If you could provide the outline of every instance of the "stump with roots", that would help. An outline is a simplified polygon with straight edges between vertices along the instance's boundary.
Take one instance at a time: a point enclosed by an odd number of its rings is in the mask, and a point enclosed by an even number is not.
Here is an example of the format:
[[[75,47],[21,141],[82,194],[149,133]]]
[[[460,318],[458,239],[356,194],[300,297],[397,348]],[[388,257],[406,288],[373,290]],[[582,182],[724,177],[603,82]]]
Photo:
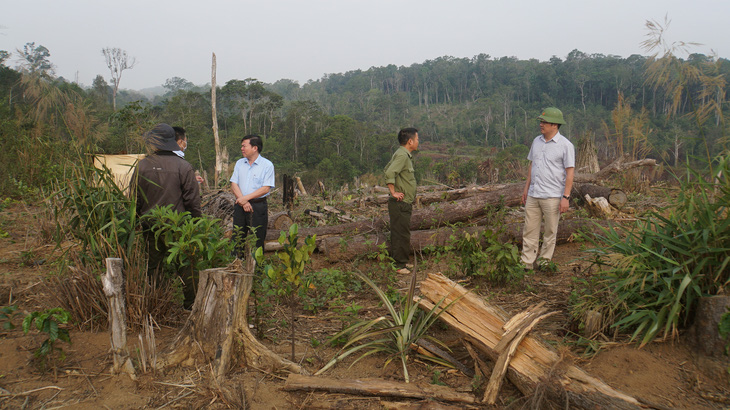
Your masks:
[[[215,377],[220,381],[234,364],[244,367],[249,366],[274,370],[285,370],[306,375],[307,371],[297,364],[280,357],[260,343],[251,333],[247,320],[247,310],[254,277],[255,261],[249,257],[244,268],[244,262],[238,259],[226,268],[209,269],[200,272],[198,291],[190,316],[183,327],[169,347],[162,353],[156,367],[162,370],[179,365],[192,366],[197,364],[210,363]]]

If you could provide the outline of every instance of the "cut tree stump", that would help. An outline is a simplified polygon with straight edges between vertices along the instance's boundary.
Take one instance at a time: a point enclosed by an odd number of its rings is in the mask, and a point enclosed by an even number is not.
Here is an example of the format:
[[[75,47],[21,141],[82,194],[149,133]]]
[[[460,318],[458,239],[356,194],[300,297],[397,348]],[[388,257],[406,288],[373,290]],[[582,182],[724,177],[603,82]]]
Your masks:
[[[255,264],[253,258],[249,258],[244,269],[242,261],[237,259],[227,268],[208,269],[201,271],[196,299],[189,318],[170,346],[164,351],[158,363],[160,370],[179,365],[189,366],[210,363],[214,374],[219,381],[223,379],[235,360],[242,366],[250,366],[275,370],[282,369],[298,373],[308,373],[302,367],[275,354],[258,341],[251,333],[247,321],[247,308],[253,281]]]
[[[287,379],[283,391],[321,391],[359,395],[400,397],[405,398],[432,399],[444,401],[472,404],[476,402],[474,396],[457,392],[450,388],[444,386],[432,385],[420,387],[412,383],[406,383],[376,379],[357,379],[349,380],[290,374]]]
[[[553,400],[570,401],[565,405],[571,408],[599,408],[636,409],[641,407],[636,399],[610,387],[601,381],[589,375],[576,366],[563,360],[556,352],[534,338],[528,336],[523,339],[509,364],[507,375],[510,381],[525,395],[531,395],[539,385],[543,387],[548,397]],[[500,358],[495,349],[504,335],[505,320],[500,309],[489,304],[485,299],[478,296],[440,274],[429,274],[426,280],[421,282],[420,287],[423,298],[419,299],[419,306],[430,311],[440,300],[443,306],[450,306],[447,310],[439,318],[464,335],[466,339],[495,362]]]
[[[573,193],[572,195],[578,198],[584,198],[586,194],[593,198],[604,197],[610,205],[617,209],[621,209],[626,204],[628,200],[625,192],[619,189],[612,188],[591,184],[576,184],[573,188]]]
[[[125,282],[123,272],[123,262],[121,258],[106,258],[106,264],[107,270],[105,275],[102,279],[103,288],[104,292],[108,299],[109,311],[109,326],[111,342],[111,349],[113,356],[113,362],[112,373],[116,374],[121,373],[127,373],[133,380],[137,380],[134,367],[131,361],[127,347],[127,340],[125,296]]]

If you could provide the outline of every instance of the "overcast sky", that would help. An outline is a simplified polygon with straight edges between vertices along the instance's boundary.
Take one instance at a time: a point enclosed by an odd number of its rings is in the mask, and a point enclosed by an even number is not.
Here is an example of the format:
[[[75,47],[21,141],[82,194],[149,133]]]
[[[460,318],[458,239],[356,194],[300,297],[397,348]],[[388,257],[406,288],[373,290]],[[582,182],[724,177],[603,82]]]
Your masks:
[[[255,78],[270,83],[283,78],[293,79],[301,84],[321,78],[325,74],[392,64],[408,66],[441,56],[472,57],[483,52],[493,57],[512,56],[522,59],[548,60],[553,55],[564,59],[571,50],[626,57],[632,54],[648,55],[640,46],[646,35],[645,21],[663,21],[666,14],[672,22],[667,35],[668,40],[703,43],[694,51],[709,54],[713,50],[721,57],[730,58],[730,0],[615,0],[611,1],[461,0],[263,0],[256,1],[188,0],[0,0],[0,50],[14,52],[29,41],[48,48],[58,76],[87,85],[100,73],[109,82],[110,76],[101,51],[105,47],[119,47],[137,59],[134,68],[123,73],[121,88],[138,89],[162,85],[170,77],[181,77],[200,85],[210,82],[212,52],[217,56],[217,79],[219,86],[231,79]],[[9,66],[17,64],[14,57]]]

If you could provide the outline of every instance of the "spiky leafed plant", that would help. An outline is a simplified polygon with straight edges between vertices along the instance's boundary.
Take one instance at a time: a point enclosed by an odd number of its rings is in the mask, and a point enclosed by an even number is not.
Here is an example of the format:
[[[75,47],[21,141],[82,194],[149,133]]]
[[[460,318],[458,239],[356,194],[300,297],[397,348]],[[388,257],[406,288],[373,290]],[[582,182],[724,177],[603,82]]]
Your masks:
[[[414,299],[415,294],[416,270],[412,274],[410,287],[407,295],[402,299],[399,307],[393,304],[386,293],[382,290],[369,278],[360,272],[354,273],[372,288],[388,311],[388,315],[357,323],[333,336],[332,341],[348,335],[348,340],[339,353],[315,374],[319,375],[330,368],[335,364],[354,353],[364,351],[361,355],[352,365],[364,358],[374,354],[383,353],[387,355],[385,365],[398,358],[401,362],[405,383],[410,382],[407,364],[411,354],[423,360],[446,366],[451,366],[448,362],[436,357],[422,355],[415,350],[416,342],[420,339],[427,339],[449,350],[442,342],[435,338],[426,334],[429,329],[443,312],[447,310],[456,300],[442,309],[443,298],[428,312],[419,308],[418,304]]]

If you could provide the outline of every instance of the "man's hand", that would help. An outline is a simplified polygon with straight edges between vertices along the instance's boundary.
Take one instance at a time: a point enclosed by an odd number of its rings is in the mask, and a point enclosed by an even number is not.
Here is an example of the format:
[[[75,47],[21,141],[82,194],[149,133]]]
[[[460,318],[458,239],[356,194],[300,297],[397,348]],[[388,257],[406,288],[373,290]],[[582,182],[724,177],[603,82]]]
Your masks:
[[[391,195],[398,201],[402,201],[404,198],[404,193],[400,192],[396,192]]]
[[[240,205],[246,213],[247,212],[253,212],[253,210],[251,204],[246,200],[242,197],[236,199],[236,204]]]
[[[568,211],[569,207],[569,200],[563,197],[562,199],[561,197],[560,205],[559,207],[560,213],[564,213],[564,212]]]

